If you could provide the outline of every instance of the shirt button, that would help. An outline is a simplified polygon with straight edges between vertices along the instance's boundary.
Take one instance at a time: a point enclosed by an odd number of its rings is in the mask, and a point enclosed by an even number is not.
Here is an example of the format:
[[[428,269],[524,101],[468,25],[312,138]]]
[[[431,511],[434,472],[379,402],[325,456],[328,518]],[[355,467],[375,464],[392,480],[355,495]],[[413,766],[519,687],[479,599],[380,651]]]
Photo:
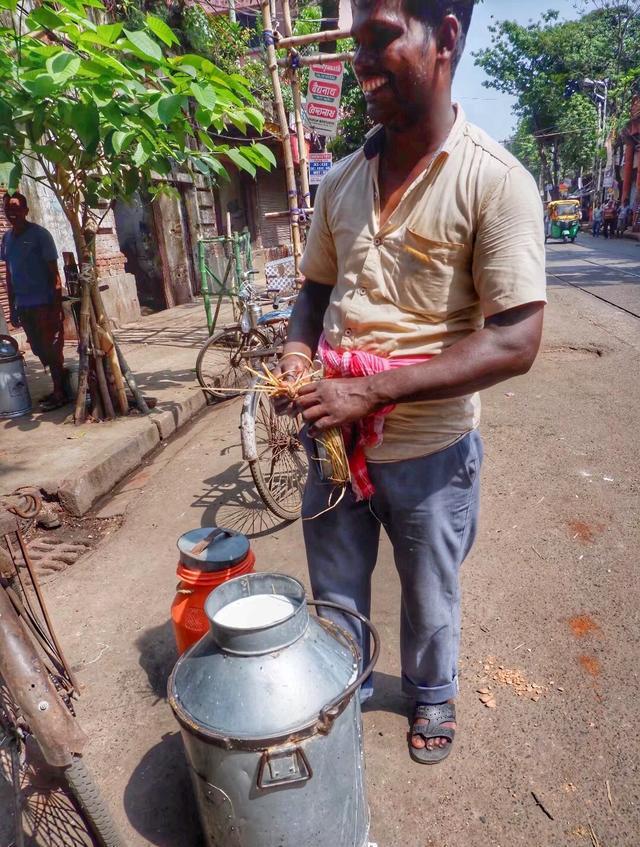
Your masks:
[[[358,290],[360,295],[366,295],[367,291],[368,290],[364,287],[360,287]]]
[[[352,334],[352,329],[348,328],[344,331],[345,336],[350,337]]]
[[[380,246],[382,243],[382,239],[380,238],[375,238],[374,241],[375,246]]]

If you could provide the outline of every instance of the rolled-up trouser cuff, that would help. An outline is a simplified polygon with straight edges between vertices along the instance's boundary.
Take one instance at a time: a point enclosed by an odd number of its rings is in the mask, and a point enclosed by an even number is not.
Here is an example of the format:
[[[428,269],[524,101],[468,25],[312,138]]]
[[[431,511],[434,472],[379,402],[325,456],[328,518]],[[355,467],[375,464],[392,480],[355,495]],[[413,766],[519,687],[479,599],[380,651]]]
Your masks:
[[[415,685],[408,677],[403,675],[402,680],[402,685],[404,693],[417,702],[432,705],[442,704],[457,696],[459,688],[457,675],[452,682],[442,686],[431,687]]]

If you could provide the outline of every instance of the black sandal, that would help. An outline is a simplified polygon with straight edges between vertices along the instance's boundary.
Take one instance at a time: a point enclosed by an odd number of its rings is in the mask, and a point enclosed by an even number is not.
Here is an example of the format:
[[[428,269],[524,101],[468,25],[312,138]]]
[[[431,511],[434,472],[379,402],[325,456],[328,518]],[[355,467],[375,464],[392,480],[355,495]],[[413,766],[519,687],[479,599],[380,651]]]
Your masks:
[[[66,397],[56,398],[53,394],[43,398],[40,402],[40,407],[45,413],[66,406],[70,401]]]
[[[417,704],[414,711],[411,729],[409,735],[409,751],[412,759],[421,764],[435,764],[439,763],[448,757],[452,748],[456,730],[449,728],[443,728],[442,724],[456,722],[456,709],[454,704],[446,703],[438,705]],[[443,747],[436,747],[430,750],[426,748],[415,748],[411,743],[413,736],[420,736],[426,741],[433,738],[448,738],[450,743]],[[428,724],[418,724],[417,720],[427,720]]]

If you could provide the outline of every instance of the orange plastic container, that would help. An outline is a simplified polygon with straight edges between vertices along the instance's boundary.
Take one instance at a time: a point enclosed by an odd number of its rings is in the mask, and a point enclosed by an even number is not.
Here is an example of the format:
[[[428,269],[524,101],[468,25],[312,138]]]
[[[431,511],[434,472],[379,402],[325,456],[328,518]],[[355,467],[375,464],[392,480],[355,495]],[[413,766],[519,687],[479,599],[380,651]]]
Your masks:
[[[180,579],[171,608],[171,615],[177,647],[180,654],[198,641],[209,629],[209,622],[204,611],[204,604],[210,593],[219,585],[230,579],[254,571],[255,556],[246,537],[242,534],[221,528],[202,553],[194,555],[191,550],[216,528],[208,527],[190,531],[179,538],[177,547],[181,553],[176,573]]]

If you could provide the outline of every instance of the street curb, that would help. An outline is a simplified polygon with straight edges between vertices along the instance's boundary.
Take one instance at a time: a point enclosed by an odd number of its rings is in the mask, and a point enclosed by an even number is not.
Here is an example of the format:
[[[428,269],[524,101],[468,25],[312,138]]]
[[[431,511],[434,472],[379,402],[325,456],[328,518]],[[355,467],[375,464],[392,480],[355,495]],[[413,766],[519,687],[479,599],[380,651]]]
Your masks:
[[[164,408],[154,410],[151,414],[150,419],[158,429],[160,440],[164,440],[190,420],[206,407],[206,399],[204,393],[200,390],[188,390],[183,400],[176,402],[170,402],[163,404]]]
[[[206,405],[206,399],[201,391],[188,390],[183,399],[168,401],[163,409],[154,410],[144,422],[145,426],[133,435],[125,432],[122,438],[109,449],[95,455],[92,462],[85,465],[74,479],[64,480],[57,489],[58,500],[67,512],[79,517],[87,513],[99,499],[110,492],[114,486],[139,466],[147,455],[163,441],[196,416]]]

